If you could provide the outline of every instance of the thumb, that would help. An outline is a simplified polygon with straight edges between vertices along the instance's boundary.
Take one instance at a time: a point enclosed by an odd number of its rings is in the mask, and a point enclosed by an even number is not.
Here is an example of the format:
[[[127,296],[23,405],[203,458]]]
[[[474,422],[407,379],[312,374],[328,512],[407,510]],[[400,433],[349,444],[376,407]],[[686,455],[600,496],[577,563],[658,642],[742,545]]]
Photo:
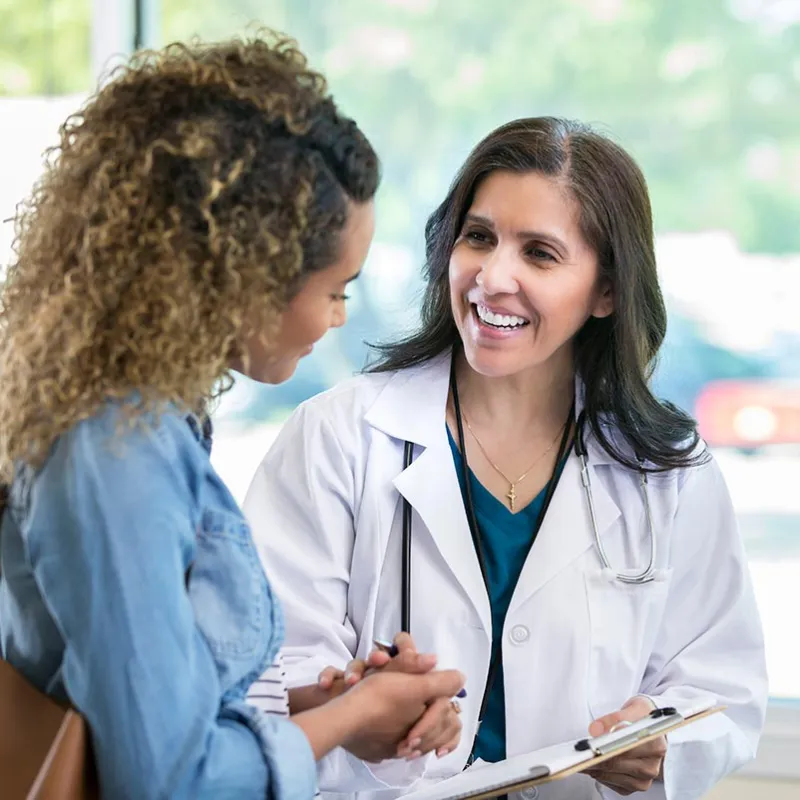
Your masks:
[[[416,646],[414,641],[410,634],[405,632],[401,632],[395,636],[393,642],[396,647],[399,654],[406,652],[416,652]]]
[[[422,689],[424,694],[423,701],[428,704],[437,699],[443,697],[451,698],[457,695],[465,685],[465,678],[464,674],[457,670],[441,670],[443,671],[428,672],[427,674],[420,676],[423,682]]]
[[[652,709],[652,705],[643,697],[634,697],[627,701],[620,710],[603,716],[592,722],[589,728],[590,736],[595,737],[609,733],[618,725],[637,721],[647,716]]]
[[[437,658],[434,654],[419,654],[411,650],[407,650],[400,653],[392,662],[392,667],[394,670],[413,674],[421,674],[429,672],[436,666]]]

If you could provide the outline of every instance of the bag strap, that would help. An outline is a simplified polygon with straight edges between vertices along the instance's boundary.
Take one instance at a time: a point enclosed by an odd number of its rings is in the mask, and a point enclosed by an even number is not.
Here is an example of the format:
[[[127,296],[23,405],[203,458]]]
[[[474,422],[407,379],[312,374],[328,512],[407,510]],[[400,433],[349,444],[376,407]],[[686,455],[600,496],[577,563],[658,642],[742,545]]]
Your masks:
[[[8,503],[9,495],[9,488],[7,484],[0,484],[0,537],[1,539],[2,523]],[[0,577],[2,577],[2,561],[0,558]]]

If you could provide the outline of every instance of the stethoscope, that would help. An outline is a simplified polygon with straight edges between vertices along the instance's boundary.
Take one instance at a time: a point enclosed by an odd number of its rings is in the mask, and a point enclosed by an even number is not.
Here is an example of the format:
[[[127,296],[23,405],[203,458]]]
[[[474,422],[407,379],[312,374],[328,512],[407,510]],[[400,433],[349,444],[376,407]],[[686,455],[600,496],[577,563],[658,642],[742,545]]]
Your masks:
[[[649,485],[646,471],[640,469],[639,480],[647,522],[650,544],[650,557],[647,567],[641,572],[614,572],[600,537],[593,497],[587,450],[585,444],[585,415],[582,411],[575,421],[575,433],[573,444],[569,444],[570,424],[566,425],[559,450],[553,477],[549,483],[541,512],[534,533],[534,538],[543,520],[558,481],[558,466],[573,447],[581,465],[581,480],[591,521],[594,543],[603,568],[611,572],[620,583],[635,585],[645,584],[656,579],[657,543],[649,495]],[[469,473],[455,372],[455,358],[452,359],[450,382],[458,434],[467,516],[475,550],[485,582],[486,575],[480,536],[471,496]],[[402,503],[401,617],[401,630],[410,634],[411,594],[412,528],[412,507],[404,496]],[[404,470],[409,468],[413,462],[414,452],[414,442],[406,441],[404,445]],[[570,418],[574,416],[574,406],[570,413]]]
[[[576,432],[574,450],[581,463],[581,480],[584,490],[592,526],[594,543],[604,569],[615,574],[615,579],[624,584],[635,585],[645,584],[654,580],[656,576],[657,539],[654,526],[649,495],[649,485],[646,471],[640,470],[638,474],[646,517],[650,542],[650,558],[647,567],[641,572],[614,572],[606,553],[599,533],[593,497],[587,452],[584,440],[585,416],[582,412],[576,423]]]

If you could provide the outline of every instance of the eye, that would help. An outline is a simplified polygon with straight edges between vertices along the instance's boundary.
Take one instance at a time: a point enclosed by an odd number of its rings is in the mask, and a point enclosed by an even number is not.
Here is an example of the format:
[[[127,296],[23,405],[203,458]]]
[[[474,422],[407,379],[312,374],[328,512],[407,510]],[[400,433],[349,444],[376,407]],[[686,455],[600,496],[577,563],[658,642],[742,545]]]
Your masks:
[[[331,299],[337,302],[345,302],[350,299],[350,295],[341,293],[331,295]]]
[[[490,233],[475,228],[466,230],[463,234],[463,238],[469,242],[476,245],[482,245],[490,243],[492,238]]]
[[[534,260],[539,261],[555,262],[556,260],[555,256],[551,253],[543,248],[535,246],[528,249],[527,255]]]

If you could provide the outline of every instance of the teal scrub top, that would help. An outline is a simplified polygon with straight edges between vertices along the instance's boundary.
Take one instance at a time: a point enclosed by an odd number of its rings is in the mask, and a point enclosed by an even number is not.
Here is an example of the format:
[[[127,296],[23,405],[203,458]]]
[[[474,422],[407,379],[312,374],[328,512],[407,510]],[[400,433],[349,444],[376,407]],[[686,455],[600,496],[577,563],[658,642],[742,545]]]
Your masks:
[[[470,469],[469,478],[474,509],[480,531],[491,608],[492,628],[492,653],[497,662],[495,677],[489,696],[483,720],[475,742],[474,757],[490,763],[506,759],[504,675],[501,655],[502,637],[506,615],[516,585],[534,538],[534,530],[547,493],[547,484],[525,508],[514,514],[481,484]],[[466,501],[461,454],[448,428],[448,437],[465,506]]]

